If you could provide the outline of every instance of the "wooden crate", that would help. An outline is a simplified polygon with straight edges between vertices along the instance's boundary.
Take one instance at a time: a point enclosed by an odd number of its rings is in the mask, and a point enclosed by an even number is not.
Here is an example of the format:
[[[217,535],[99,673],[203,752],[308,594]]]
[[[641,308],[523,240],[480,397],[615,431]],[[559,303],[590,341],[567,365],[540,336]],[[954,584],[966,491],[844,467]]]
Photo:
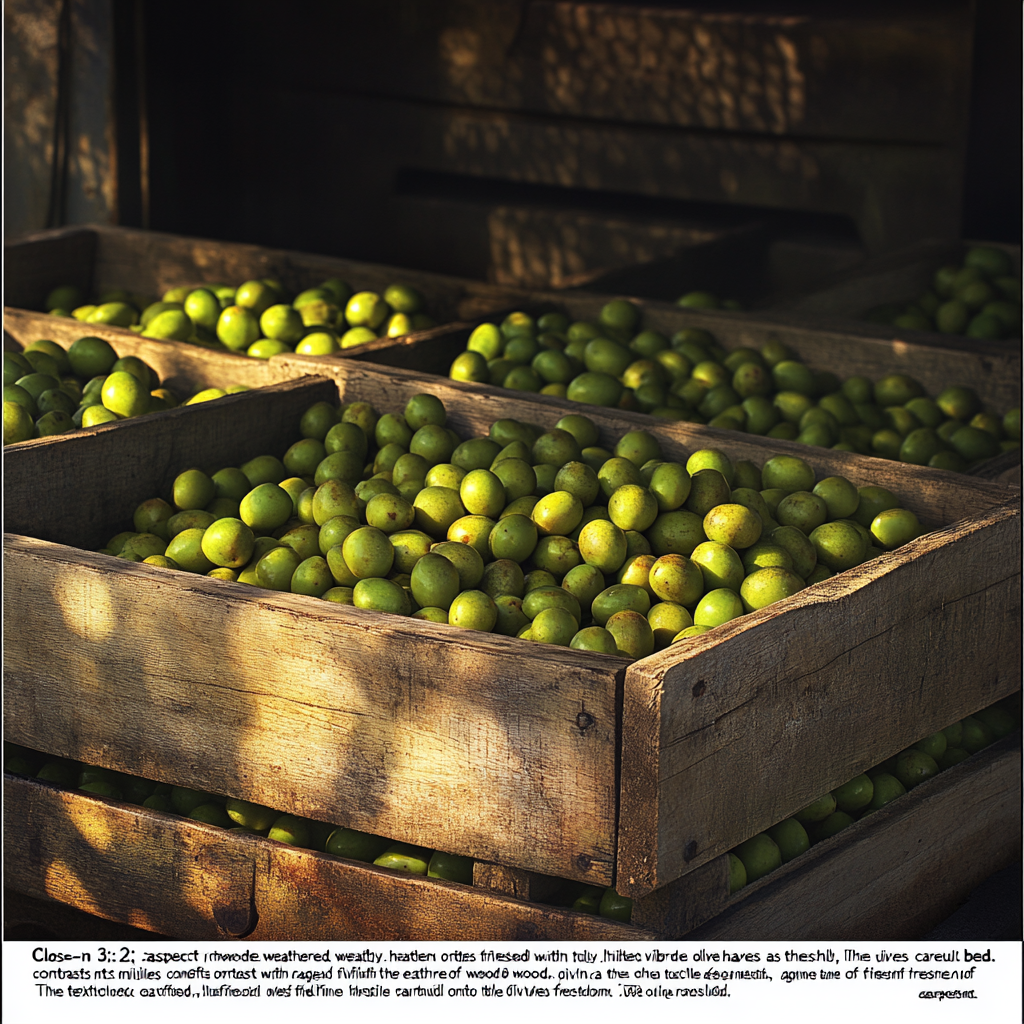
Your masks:
[[[366,399],[381,410],[400,409],[411,394],[428,390],[444,400],[453,429],[472,437],[503,416],[554,426],[568,404],[336,359],[330,379],[307,378],[60,439],[26,442],[5,455],[5,736],[17,743],[163,781],[186,784],[515,868],[618,887],[623,894],[642,895],[694,870],[920,737],[1020,687],[1019,494],[993,484],[937,471],[681,424],[654,425],[642,416],[589,409],[606,445],[637,425],[650,426],[670,458],[710,445],[762,464],[770,453],[786,451],[804,456],[817,472],[890,487],[936,532],[775,605],[637,663],[389,616],[115,560],[94,552],[145,497],[165,492],[182,467],[233,464],[263,450],[282,455],[306,406],[322,398]],[[47,502],[38,501],[39,480],[47,481]],[[756,776],[768,798],[745,784]]]
[[[477,321],[521,308],[532,310],[562,309],[575,319],[596,320],[608,296],[578,292],[530,290],[306,254],[128,229],[94,225],[50,231],[5,248],[5,303],[20,309],[39,308],[51,287],[67,282],[90,290],[117,287],[154,293],[175,285],[217,278],[240,282],[250,276],[277,276],[289,287],[301,287],[330,275],[347,277],[365,287],[382,288],[395,279],[407,280],[425,294],[438,321]],[[891,371],[915,375],[931,394],[952,383],[970,386],[1000,411],[1020,403],[1021,355],[1004,344],[922,334],[911,342],[892,339],[892,332],[865,326],[816,324],[782,313],[741,314],[681,309],[667,302],[642,301],[643,325],[669,334],[686,327],[705,327],[727,350],[743,345],[759,346],[772,337],[782,337],[812,368],[833,370],[841,375],[864,374],[876,378]],[[457,343],[415,342],[417,335],[402,339],[381,339],[347,350],[344,354],[447,376]],[[139,339],[134,332],[48,317],[34,324],[5,309],[5,315],[20,339],[37,329],[65,344],[84,333],[95,333],[111,341]],[[193,346],[167,342],[190,357]]]
[[[96,224],[44,231],[5,246],[4,285],[7,306],[41,311],[48,292],[59,284],[77,285],[91,295],[114,287],[157,297],[170,287],[216,281],[238,285],[252,278],[275,277],[289,290],[298,292],[334,275],[343,278],[356,290],[382,290],[395,281],[411,284],[424,294],[428,312],[439,324],[457,319],[458,304],[469,294],[489,293],[489,286],[442,275],[319,255]],[[99,325],[80,324],[84,334]]]
[[[6,774],[4,780],[6,887],[24,897],[56,901],[111,921],[177,938],[306,940],[337,939],[542,939],[619,941],[689,937],[728,940],[915,939],[946,917],[981,880],[1020,856],[1020,735],[1001,741],[730,897],[727,862],[721,857],[661,890],[636,900],[630,926],[493,893],[479,887],[415,878],[326,855],[294,849],[257,837],[238,836],[208,825]]]
[[[945,265],[961,265],[967,249],[973,245],[993,245],[1007,252],[1013,262],[1014,272],[1019,278],[1021,271],[1021,246],[998,243],[962,242],[930,239],[870,260],[855,268],[838,274],[813,290],[779,302],[772,307],[797,314],[830,319],[852,328],[855,321],[857,330],[874,328],[880,334],[891,333],[893,328],[864,321],[864,315],[875,306],[886,304],[904,304],[914,301],[925,291],[932,288],[935,271]],[[916,337],[926,332],[905,332]]]

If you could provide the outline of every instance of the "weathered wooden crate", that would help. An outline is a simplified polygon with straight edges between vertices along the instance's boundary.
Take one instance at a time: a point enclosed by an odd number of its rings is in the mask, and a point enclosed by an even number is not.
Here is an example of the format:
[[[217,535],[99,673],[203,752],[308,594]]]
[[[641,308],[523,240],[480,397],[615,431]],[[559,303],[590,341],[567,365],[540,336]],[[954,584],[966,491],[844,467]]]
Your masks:
[[[165,491],[182,467],[232,465],[258,452],[284,453],[305,407],[319,399],[367,400],[381,410],[400,409],[413,393],[430,390],[445,402],[453,428],[470,437],[504,416],[554,426],[568,405],[337,359],[329,379],[307,378],[60,439],[25,442],[5,454],[4,735],[17,743],[163,781],[186,784],[536,873],[615,885],[625,895],[642,895],[688,873],[916,739],[1020,687],[1019,494],[1002,487],[952,474],[680,424],[656,425],[634,414],[589,409],[606,445],[637,425],[650,426],[670,458],[713,444],[735,457],[762,461],[779,450],[799,453],[819,472],[891,487],[935,531],[893,552],[673,649],[636,663],[384,615],[122,561],[91,552],[127,521],[139,500]]]
[[[915,301],[923,292],[932,287],[935,271],[946,264],[960,265],[968,248],[975,244],[993,245],[1007,252],[1012,259],[1015,273],[1019,276],[1021,271],[1021,246],[998,243],[962,242],[929,239],[891,253],[869,260],[857,267],[837,274],[814,289],[776,303],[773,308],[844,323],[850,329],[855,321],[857,330],[874,328],[879,334],[891,333],[893,328],[871,324],[863,318],[873,307],[890,303],[900,304]],[[916,337],[925,332],[906,332]]]
[[[14,892],[71,906],[107,920],[173,937],[200,939],[540,939],[617,941],[683,937],[757,940],[916,939],[949,914],[980,881],[1020,856],[1020,735],[990,747],[731,897],[728,892],[728,865],[721,857],[661,890],[636,900],[630,926],[494,893],[480,887],[415,878],[261,839],[232,834],[207,825],[5,774],[5,885]]]
[[[274,277],[292,292],[310,288],[331,275],[343,278],[356,290],[382,290],[395,281],[411,284],[424,294],[428,312],[439,324],[457,319],[458,304],[469,294],[489,294],[492,286],[437,274],[339,258],[96,224],[44,231],[5,246],[4,277],[5,305],[40,311],[50,289],[61,284],[76,285],[91,294],[115,287],[157,297],[170,287],[218,281],[238,285],[251,278]],[[85,334],[97,325],[80,325]]]
[[[65,344],[86,332],[104,337],[117,347],[139,337],[134,332],[47,317],[37,322],[17,317],[16,309],[38,309],[53,286],[64,283],[99,289],[118,287],[156,294],[171,286],[217,278],[237,282],[253,276],[277,276],[288,287],[303,287],[332,274],[350,278],[352,285],[381,289],[398,278],[422,290],[439,322],[469,322],[522,308],[537,311],[560,308],[576,319],[596,320],[608,296],[582,292],[538,291],[308,254],[98,225],[48,231],[5,248],[5,304],[5,317],[20,340],[36,329]],[[642,301],[643,325],[669,334],[686,327],[705,327],[726,348],[762,344],[771,337],[782,337],[813,368],[877,377],[891,371],[915,375],[931,393],[953,383],[974,387],[986,402],[1001,410],[1020,403],[1021,354],[1005,344],[922,334],[912,341],[893,340],[892,332],[866,325],[828,325],[796,318],[784,313],[743,314],[681,309],[668,302]],[[459,343],[438,341],[436,331],[418,345],[419,335],[373,341],[346,351],[345,355],[447,375]],[[166,342],[190,360],[196,346]]]

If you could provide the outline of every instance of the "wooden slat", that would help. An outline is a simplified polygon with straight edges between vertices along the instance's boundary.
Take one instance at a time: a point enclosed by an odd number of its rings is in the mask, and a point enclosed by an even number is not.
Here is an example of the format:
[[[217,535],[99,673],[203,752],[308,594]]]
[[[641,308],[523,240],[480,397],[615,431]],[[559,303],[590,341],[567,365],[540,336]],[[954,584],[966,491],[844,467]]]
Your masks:
[[[734,896],[722,913],[686,937],[692,940],[909,940],[918,939],[954,911],[977,885],[998,870],[1021,858],[1021,754],[1019,732],[943,773],[828,840]]]
[[[56,788],[44,783],[4,774],[5,883],[19,894],[61,902],[104,919],[134,925],[172,938],[307,941],[327,939],[394,940],[502,940],[531,939],[627,941],[657,937],[648,930],[568,910],[527,903],[468,886],[408,875],[291,847],[258,837],[239,835],[175,816]]]
[[[620,892],[642,894],[696,868],[920,738],[1015,691],[1021,686],[1020,499],[931,534],[759,612],[744,617],[686,645],[629,665],[623,711],[623,748],[640,754],[623,762],[619,860],[616,886]]]
[[[618,3],[533,2],[525,5],[513,0],[481,6],[453,0],[414,10],[396,0],[334,15],[338,31],[370,42],[338,67],[332,59],[331,14],[321,33],[313,34],[302,70],[320,88],[551,115],[774,135],[929,142],[959,141],[965,129],[973,21],[969,5],[928,10],[928,15],[879,10],[804,14],[685,10]],[[270,44],[273,20],[255,18],[248,27],[254,40]]]
[[[180,818],[173,830],[166,829],[162,816],[83,794],[4,775],[4,884],[35,898],[49,898],[114,921],[166,935],[207,940],[235,938],[251,929],[254,865],[243,847],[226,832]],[[174,879],[174,891],[158,894],[154,889],[155,879]]]
[[[258,874],[256,898],[260,921],[250,938],[281,940],[335,938],[339,937],[395,941],[408,939],[498,941],[540,939],[618,941],[656,938],[650,931],[562,908],[546,907],[507,898],[474,887],[415,877],[306,853],[271,843],[266,873]],[[463,970],[461,984],[473,984]],[[444,969],[440,963],[429,966]]]
[[[518,641],[324,602],[133,565],[122,568],[107,557],[8,535],[5,544],[5,717],[8,737],[26,745],[159,780],[206,789],[409,842],[600,884],[611,884],[614,857],[616,698],[623,661],[559,648],[541,649],[524,664]],[[27,631],[45,606],[49,622]],[[72,647],[62,643],[69,629],[80,640]],[[589,716],[585,728],[576,726],[581,710]]]
[[[109,942],[119,942],[161,939],[166,938],[150,931],[118,923],[77,909],[67,904],[50,899],[33,898],[6,887],[3,892],[4,940],[43,940],[58,939],[80,941],[98,940]]]
[[[351,136],[374,140],[375,164],[349,168],[345,188],[371,197],[374,210],[386,210],[390,192],[380,168],[403,168],[472,178],[621,193],[675,200],[752,205],[777,210],[808,210],[845,216],[855,223],[868,252],[881,252],[923,237],[954,237],[959,230],[963,157],[961,148],[927,144],[761,136],[690,129],[667,131],[664,127],[545,116],[472,107],[441,106],[386,98],[302,93],[259,87],[254,95],[262,117],[287,119],[298,136],[313,136],[326,123],[346,123]],[[282,187],[281,167],[257,164],[246,184],[254,196]],[[356,208],[346,213],[346,227],[371,229],[368,211]],[[905,182],[915,182],[909,194]]]
[[[475,861],[473,867],[473,885],[478,888],[498,894],[529,902],[546,900],[563,884],[562,880],[533,872],[498,864]]]

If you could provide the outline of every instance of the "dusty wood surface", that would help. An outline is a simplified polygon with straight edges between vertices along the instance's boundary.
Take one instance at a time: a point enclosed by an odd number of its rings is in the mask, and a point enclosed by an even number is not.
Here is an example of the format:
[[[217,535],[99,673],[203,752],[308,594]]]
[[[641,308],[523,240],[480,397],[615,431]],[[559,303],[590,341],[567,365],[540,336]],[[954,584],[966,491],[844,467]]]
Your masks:
[[[634,899],[631,923],[649,929],[666,938],[677,938],[685,935],[720,914],[729,902],[729,865],[727,856],[720,856],[709,861],[692,871],[660,888]]]
[[[169,830],[162,819],[167,817],[41,783],[4,775],[4,884],[32,897],[53,899],[90,913],[149,931],[181,937],[210,940],[236,937],[248,930],[253,886],[253,864],[243,848],[225,832],[180,818],[175,829]],[[173,879],[176,887],[163,900],[155,899],[154,879]]]
[[[526,901],[542,901],[547,899],[564,883],[559,879],[499,864],[475,861],[473,867],[473,886],[480,889]]]
[[[617,941],[657,938],[650,931],[574,911],[522,902],[472,887],[378,869],[322,855],[308,854],[275,843],[269,845],[267,869],[256,876],[256,901],[260,919],[251,939],[327,938],[465,940],[503,940],[544,939]],[[461,985],[467,983],[463,969]],[[430,965],[444,970],[444,964]]]
[[[500,2],[483,7],[454,0],[411,11],[396,0],[347,13],[338,30],[381,41],[336,68],[331,64],[330,31],[312,39],[306,72],[325,89],[390,95],[451,104],[583,118],[774,135],[926,142],[956,141],[965,129],[967,86],[970,72],[973,14],[967,7],[919,15],[891,12],[798,15],[679,10],[614,3]]]
[[[5,550],[5,714],[9,738],[32,747],[160,780],[213,791],[416,844],[606,885],[613,874],[616,734],[615,698],[624,661],[557,648],[522,659],[519,641],[391,616],[215,580],[111,563],[110,557],[9,537]],[[46,607],[49,625],[27,629]],[[64,641],[69,630],[80,639],[71,649]]]
[[[72,792],[12,775],[4,775],[5,883],[14,892],[34,899],[52,900],[104,918],[91,933],[86,924],[80,937],[103,937],[106,921],[120,922],[173,938],[277,940],[372,939],[407,940],[499,940],[530,939],[619,941],[656,938],[651,931],[568,910],[531,904],[464,885],[411,876],[284,845],[258,837],[242,836],[175,816]]]
[[[805,806],[824,793],[923,737],[1015,691],[1021,685],[1020,499],[922,537],[897,550],[697,639],[683,650],[661,652],[627,669],[623,714],[623,749],[638,754],[623,761],[617,889],[636,895],[669,882]]]
[[[168,937],[93,915],[52,899],[41,899],[28,896],[6,887],[3,893],[4,941],[32,941],[56,939],[80,941],[166,941]]]
[[[1021,753],[1019,732],[946,771],[781,868],[733,896],[721,914],[686,937],[693,940],[759,940],[820,939],[917,940],[953,912],[971,890],[996,871],[1021,858]]]

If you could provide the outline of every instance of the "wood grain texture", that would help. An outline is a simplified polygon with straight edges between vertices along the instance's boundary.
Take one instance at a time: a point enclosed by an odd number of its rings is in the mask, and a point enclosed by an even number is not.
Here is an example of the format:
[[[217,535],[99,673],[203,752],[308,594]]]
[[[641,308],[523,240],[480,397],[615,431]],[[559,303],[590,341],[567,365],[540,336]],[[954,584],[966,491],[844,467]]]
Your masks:
[[[143,941],[165,938],[156,933],[126,925],[93,915],[52,899],[41,899],[28,896],[6,887],[3,892],[4,940],[39,940],[58,939],[80,941],[98,940],[108,942]]]
[[[385,95],[450,104],[582,118],[773,135],[942,142],[960,139],[964,131],[974,15],[968,7],[930,11],[927,16],[893,12],[788,14],[685,10],[617,3],[536,2],[524,4],[511,0],[481,6],[456,0],[414,8],[397,0],[339,15],[338,29],[375,42],[334,68],[328,30],[311,39],[303,70],[324,90]],[[254,40],[269,40],[274,22],[256,18],[247,28]]]
[[[240,835],[178,817],[55,787],[5,773],[5,883],[17,893],[37,899],[54,900],[105,919],[143,928],[172,938],[301,941],[333,939],[386,940],[504,940],[529,939],[625,941],[657,937],[648,930],[560,908],[532,904],[468,886],[404,874],[287,846],[258,837]]]
[[[922,785],[733,896],[721,914],[686,936],[692,940],[912,940],[920,938],[955,910],[976,886],[995,872],[1021,858],[1021,752],[1019,731]]]
[[[260,917],[252,938],[273,940],[336,938],[395,940],[407,939],[497,941],[546,939],[622,941],[656,938],[651,931],[569,910],[522,902],[468,886],[407,875],[274,845],[270,847],[266,873],[257,875],[256,900]]]
[[[102,917],[152,932],[184,938],[214,940],[238,937],[251,928],[254,864],[243,848],[224,831],[179,818],[174,829],[167,829],[162,815],[5,774],[4,785],[4,884],[32,897],[53,899]],[[153,884],[157,879],[174,880],[173,891],[158,893]]]
[[[523,662],[518,641],[290,595],[141,567],[38,541],[9,537],[5,549],[5,714],[10,738],[39,749],[165,781],[217,792],[412,843],[605,885],[610,884],[614,861],[616,697],[624,661],[552,647]],[[47,624],[27,629],[45,607]]]
[[[283,453],[304,409],[316,399],[367,400],[381,411],[397,411],[417,391],[431,391],[445,402],[451,426],[463,436],[484,433],[492,421],[509,415],[552,427],[568,409],[557,399],[531,398],[344,359],[289,358],[290,362],[331,373],[332,379],[310,377],[60,440],[28,442],[5,454],[7,527],[26,536],[5,538],[5,697],[11,739],[156,778],[184,782],[399,838],[551,875],[611,881],[616,841],[616,706],[626,662],[417,622],[124,562],[62,545],[99,546],[126,523],[139,500],[164,492],[184,465],[229,466],[263,451]],[[949,528],[791,600],[789,617],[770,609],[725,629],[736,641],[719,651],[713,641],[691,649],[708,651],[697,669],[723,673],[725,691],[741,685],[727,669],[732,656],[761,658],[766,679],[759,709],[781,728],[770,687],[780,687],[794,664],[807,672],[800,636],[833,635],[834,604],[884,619],[887,600],[913,615],[936,616],[933,574],[979,554],[971,579],[995,589],[1012,573],[1013,513],[1001,509],[1011,494],[1003,487],[942,472],[793,445],[822,476],[840,472],[855,483],[889,484],[924,521]],[[674,652],[640,662],[623,742],[624,807],[650,806],[652,816],[622,834],[639,858],[664,856],[651,844],[672,842],[661,819],[660,760],[685,718],[673,697],[672,680],[693,671],[689,656]],[[786,446],[678,423],[653,428],[669,458],[713,443],[735,458],[763,459]],[[594,411],[603,444],[610,445],[644,416]],[[887,669],[888,645],[863,650],[856,664],[870,676]],[[989,617],[971,606],[952,626],[970,631]],[[831,710],[834,693],[813,691],[811,710]],[[666,804],[665,822],[678,822],[682,808]],[[651,861],[659,885],[675,875]],[[47,502],[38,502],[39,480],[47,480]],[[757,757],[761,741],[736,749]],[[702,834],[701,859],[715,854]],[[995,659],[1001,632],[984,655]],[[890,578],[915,584],[888,590]],[[150,733],[167,739],[154,752]],[[84,684],[91,700],[75,699]],[[65,644],[68,629],[81,641]],[[935,628],[949,630],[949,614]]]
[[[897,550],[686,644],[630,665],[627,671],[623,715],[623,748],[640,755],[623,761],[617,889],[627,894],[642,894],[690,871],[806,805],[824,793],[923,737],[1019,689],[1021,680],[1020,499],[922,537]]]
[[[475,861],[473,865],[473,886],[480,889],[530,902],[547,900],[563,884],[562,880],[528,871],[499,864]]]

